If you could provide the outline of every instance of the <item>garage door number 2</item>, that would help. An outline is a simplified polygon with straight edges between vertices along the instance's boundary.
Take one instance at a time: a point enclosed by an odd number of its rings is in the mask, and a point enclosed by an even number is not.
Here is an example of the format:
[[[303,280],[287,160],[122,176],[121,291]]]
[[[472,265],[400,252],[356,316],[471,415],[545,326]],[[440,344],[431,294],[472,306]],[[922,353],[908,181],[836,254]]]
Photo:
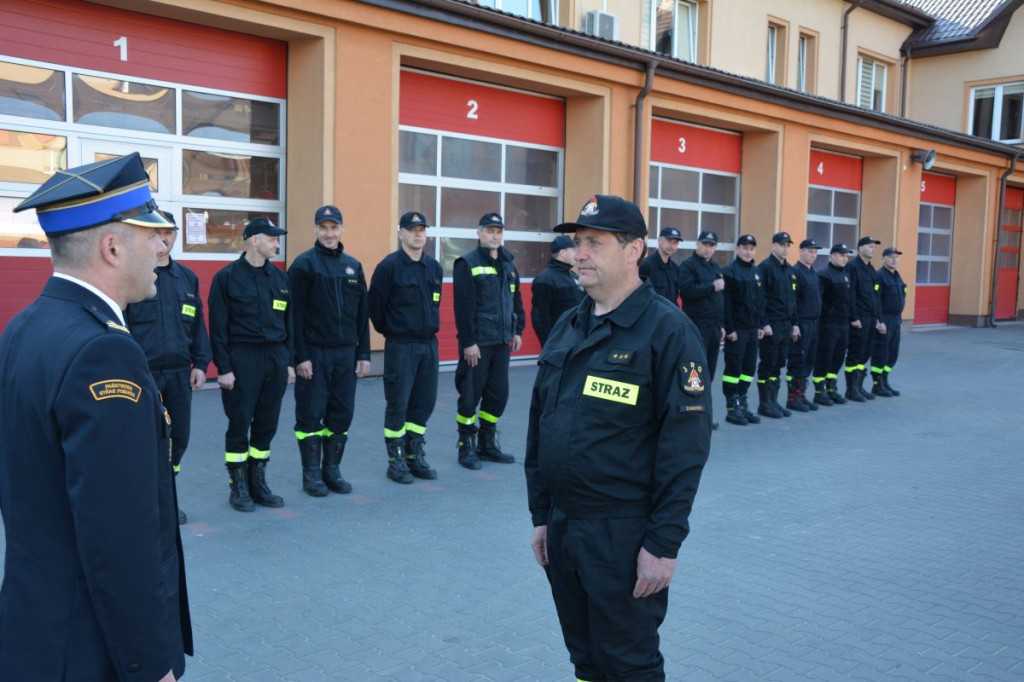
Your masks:
[[[476,120],[478,119],[478,115],[477,111],[479,106],[477,101],[473,99],[467,100],[467,111],[466,118]]]

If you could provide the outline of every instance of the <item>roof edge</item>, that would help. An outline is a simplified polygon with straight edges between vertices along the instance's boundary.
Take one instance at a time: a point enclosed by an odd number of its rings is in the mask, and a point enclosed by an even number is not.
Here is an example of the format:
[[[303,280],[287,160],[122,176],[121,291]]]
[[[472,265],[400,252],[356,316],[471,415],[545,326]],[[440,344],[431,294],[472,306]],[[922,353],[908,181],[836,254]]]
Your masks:
[[[985,21],[965,36],[943,40],[916,40],[913,33],[900,48],[903,53],[923,57],[998,48],[1014,13],[1024,4],[1024,0],[1005,0],[1001,6],[989,15]]]

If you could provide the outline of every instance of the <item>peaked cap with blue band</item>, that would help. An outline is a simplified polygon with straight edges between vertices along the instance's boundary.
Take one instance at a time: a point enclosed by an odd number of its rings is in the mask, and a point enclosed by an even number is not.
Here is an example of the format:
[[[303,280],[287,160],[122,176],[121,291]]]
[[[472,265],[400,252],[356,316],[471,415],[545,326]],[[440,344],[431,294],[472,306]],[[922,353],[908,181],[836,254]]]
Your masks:
[[[15,212],[35,208],[40,226],[48,236],[59,236],[113,222],[122,222],[143,227],[174,227],[160,212],[151,195],[148,176],[138,151],[130,154],[65,170],[59,170],[30,196],[14,208]]]

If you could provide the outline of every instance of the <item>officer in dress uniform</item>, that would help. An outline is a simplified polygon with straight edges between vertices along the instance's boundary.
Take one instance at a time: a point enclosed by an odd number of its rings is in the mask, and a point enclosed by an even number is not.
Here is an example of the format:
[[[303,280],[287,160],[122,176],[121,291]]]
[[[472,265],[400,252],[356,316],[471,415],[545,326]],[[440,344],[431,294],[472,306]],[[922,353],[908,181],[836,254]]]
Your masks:
[[[813,239],[805,239],[800,243],[798,260],[793,269],[796,279],[796,306],[798,323],[800,334],[790,346],[787,363],[788,409],[803,412],[818,410],[818,405],[806,399],[807,380],[814,365],[816,356],[819,332],[819,320],[821,313],[821,287],[818,275],[813,269],[820,247]]]
[[[414,477],[429,480],[436,479],[437,473],[426,461],[424,447],[427,424],[436,403],[439,366],[437,335],[440,322],[439,311],[443,277],[442,267],[425,249],[428,228],[425,215],[413,210],[402,215],[399,222],[399,249],[385,257],[374,271],[369,288],[369,316],[376,330],[385,337],[383,382],[386,402],[384,432],[388,460],[387,477],[397,483],[410,484]]]
[[[665,680],[664,660],[660,652],[658,630],[667,612],[668,592],[680,546],[688,533],[688,518],[710,447],[711,403],[703,344],[693,323],[675,306],[656,293],[650,281],[639,278],[638,263],[643,256],[646,227],[638,206],[615,196],[597,195],[584,206],[577,221],[556,226],[555,231],[575,232],[580,280],[589,295],[574,312],[559,319],[541,353],[530,409],[525,469],[530,511],[534,528],[531,544],[537,561],[545,569],[570,658],[579,680]]]
[[[679,289],[684,311],[696,325],[704,342],[707,361],[707,384],[709,388],[715,376],[721,343],[724,336],[724,299],[723,292],[725,284],[721,268],[712,259],[717,247],[718,237],[714,231],[703,231],[699,235],[694,253],[679,265]],[[719,425],[713,421],[712,428],[716,429]]]
[[[725,282],[724,293],[725,366],[723,373],[723,391],[727,405],[726,421],[738,425],[760,422],[760,417],[750,412],[746,394],[750,384],[754,379],[757,361],[758,341],[765,336],[767,323],[764,312],[764,295],[761,278],[754,261],[756,250],[756,239],[751,235],[742,235],[737,241],[736,258],[722,269]]]
[[[873,394],[864,390],[863,383],[876,334],[886,334],[886,325],[880,320],[881,310],[877,274],[870,262],[875,255],[876,247],[882,242],[867,235],[858,241],[857,255],[847,267],[854,295],[856,320],[851,324],[846,361],[846,399],[856,402],[863,402],[876,399]]]
[[[883,252],[882,267],[878,271],[878,280],[880,289],[881,321],[885,326],[886,334],[876,334],[871,359],[871,368],[873,380],[872,394],[884,397],[895,397],[901,394],[889,384],[889,375],[898,358],[902,320],[902,314],[905,304],[907,287],[897,269],[901,252],[894,247],[888,247]]]
[[[677,305],[679,297],[679,265],[673,261],[672,257],[678,249],[682,236],[678,229],[671,227],[664,227],[659,235],[657,248],[642,261],[639,267],[640,276],[651,280],[656,292]]]
[[[171,433],[172,460],[175,476],[180,472],[180,464],[189,441],[190,432],[192,391],[202,389],[206,380],[206,369],[212,358],[197,277],[192,270],[174,260],[170,255],[178,233],[173,216],[170,212],[161,212],[171,225],[156,229],[163,245],[157,255],[157,297],[128,305],[124,315],[133,336],[142,347],[163,402],[174,425]],[[185,513],[178,508],[178,524],[188,522]]]
[[[457,420],[459,433],[458,462],[467,469],[480,469],[482,460],[513,464],[515,457],[501,451],[496,427],[507,403],[509,390],[508,377],[510,354],[519,350],[525,325],[519,278],[512,253],[502,246],[504,222],[499,213],[487,213],[481,217],[477,231],[479,247],[455,260],[453,271],[454,308],[460,353],[455,378],[458,395]],[[478,444],[476,420],[478,405],[480,421]]]
[[[813,381],[815,389],[814,403],[827,407],[848,402],[838,391],[838,373],[847,350],[849,331],[856,320],[853,293],[847,266],[852,250],[846,244],[838,243],[831,246],[829,264],[818,273],[822,295],[820,333],[813,373]]]
[[[173,480],[169,421],[143,353],[122,318],[123,307],[156,295],[156,255],[162,244],[155,230],[169,226],[150,197],[149,180],[138,153],[59,171],[14,210],[34,209],[50,244],[54,272],[38,299],[12,319],[0,339],[0,503],[5,530],[6,556],[0,598],[0,680],[31,680],[172,682],[184,673],[184,654],[192,654],[192,639]]]
[[[230,482],[229,504],[239,512],[252,512],[255,504],[275,508],[284,506],[283,498],[272,493],[266,481],[266,470],[270,456],[270,444],[277,430],[282,400],[287,384],[293,382],[295,376],[292,362],[294,338],[288,281],[284,272],[270,261],[280,248],[279,237],[287,232],[265,218],[255,218],[243,229],[244,251],[238,259],[215,274],[209,296],[210,337],[223,406],[228,423],[225,439],[225,460]]]
[[[799,338],[796,309],[796,274],[786,259],[793,240],[787,232],[780,232],[773,235],[770,255],[758,265],[758,271],[762,279],[765,302],[765,313],[767,324],[764,337],[759,340],[760,361],[758,367],[759,406],[757,414],[772,418],[789,417],[792,413],[777,402],[780,389],[780,372],[787,359],[790,342]]]
[[[356,379],[366,376],[371,368],[366,280],[360,262],[345,252],[341,239],[344,231],[343,216],[337,207],[325,204],[315,212],[315,243],[313,248],[299,255],[288,270],[295,335],[295,427],[303,473],[303,490],[311,496],[324,497],[331,491],[342,494],[351,493],[352,485],[341,476],[340,467],[354,413]]]
[[[531,289],[531,319],[535,333],[543,346],[554,324],[563,313],[576,306],[582,300],[584,293],[578,282],[578,277],[572,269],[575,261],[575,244],[567,235],[558,235],[550,245],[551,255],[547,267],[535,277]]]

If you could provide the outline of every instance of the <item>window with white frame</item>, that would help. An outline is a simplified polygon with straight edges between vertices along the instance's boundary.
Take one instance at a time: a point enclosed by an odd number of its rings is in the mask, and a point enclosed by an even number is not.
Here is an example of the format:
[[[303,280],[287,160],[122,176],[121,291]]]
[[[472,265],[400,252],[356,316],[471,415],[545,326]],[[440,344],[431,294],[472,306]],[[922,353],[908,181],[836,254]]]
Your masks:
[[[685,61],[696,62],[697,54],[698,3],[693,0],[648,0],[644,6],[648,39],[647,49]]]
[[[556,24],[558,13],[558,0],[477,0],[477,4],[550,24]]]
[[[1024,82],[1018,82],[973,88],[971,103],[971,134],[982,137],[1009,143],[1021,143],[1024,139],[1024,87]]]
[[[812,93],[816,92],[816,83],[817,35],[801,32],[798,39],[797,60],[797,78],[796,87],[799,92]]]
[[[954,207],[940,204],[921,203],[919,211],[918,245],[916,285],[935,285],[948,286],[950,282],[951,257],[952,253],[952,238],[954,219]]]
[[[858,78],[857,101],[858,106],[878,112],[885,112],[888,67],[885,63],[866,57],[859,57],[858,62]]]
[[[810,185],[808,194],[807,237],[827,248],[821,250],[815,264],[815,268],[823,268],[829,258],[828,246],[840,243],[855,245],[859,238],[860,192],[829,187]]]
[[[766,64],[766,72],[765,79],[768,84],[776,84],[777,56],[778,58],[779,27],[773,24],[768,24]]]
[[[675,227],[681,232],[682,239],[676,260],[681,260],[694,251],[698,234],[710,230],[718,235],[719,243],[714,260],[724,265],[731,259],[738,236],[740,192],[740,175],[704,169],[652,162],[650,168],[648,223],[649,233],[648,246],[657,247],[657,236],[664,227]]]

